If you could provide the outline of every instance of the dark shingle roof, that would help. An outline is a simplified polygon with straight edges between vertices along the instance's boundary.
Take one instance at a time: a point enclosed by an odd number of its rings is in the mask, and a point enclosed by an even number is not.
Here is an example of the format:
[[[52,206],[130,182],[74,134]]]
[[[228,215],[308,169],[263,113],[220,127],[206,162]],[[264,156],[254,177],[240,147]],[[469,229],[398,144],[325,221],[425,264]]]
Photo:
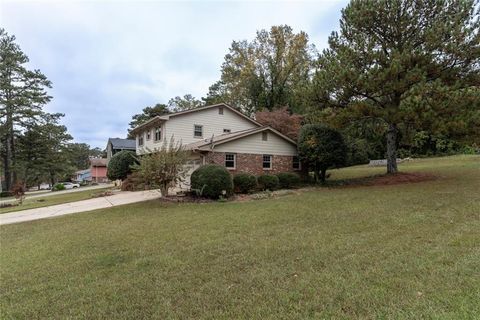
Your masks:
[[[112,148],[115,149],[128,149],[135,150],[136,148],[136,141],[133,139],[129,139],[113,138],[109,138],[109,142],[112,143]]]

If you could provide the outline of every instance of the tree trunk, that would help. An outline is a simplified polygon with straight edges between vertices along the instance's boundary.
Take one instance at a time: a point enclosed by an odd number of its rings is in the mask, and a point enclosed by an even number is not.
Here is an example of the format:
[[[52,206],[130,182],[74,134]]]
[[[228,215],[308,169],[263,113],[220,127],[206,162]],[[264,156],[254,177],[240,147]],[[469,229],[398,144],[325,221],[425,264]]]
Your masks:
[[[396,173],[398,172],[397,163],[397,140],[398,130],[395,124],[389,124],[387,134],[386,136],[387,140],[387,173],[392,174]]]
[[[326,177],[326,169],[323,169],[322,167],[320,174],[320,179],[322,183],[325,183]]]

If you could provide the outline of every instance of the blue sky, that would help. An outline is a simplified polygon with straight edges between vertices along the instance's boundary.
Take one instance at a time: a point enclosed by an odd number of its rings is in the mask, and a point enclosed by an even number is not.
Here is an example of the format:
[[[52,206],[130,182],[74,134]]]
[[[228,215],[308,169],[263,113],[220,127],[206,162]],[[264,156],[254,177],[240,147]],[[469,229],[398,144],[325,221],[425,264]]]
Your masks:
[[[53,98],[46,111],[66,113],[63,121],[76,142],[85,142],[94,147],[105,147],[108,137],[124,137],[132,115],[140,112],[142,108],[157,103],[165,103],[172,97],[189,93],[199,98],[205,95],[210,85],[219,79],[221,65],[232,40],[254,39],[256,30],[268,29],[273,25],[288,24],[297,32],[301,30],[309,34],[311,42],[320,50],[326,46],[329,33],[339,27],[340,10],[348,3],[343,0],[334,1],[218,2],[209,1],[181,2],[145,1],[72,1],[68,2],[24,1],[4,1],[0,2],[0,26],[17,37],[17,42],[30,59],[30,67],[41,70],[52,82],[53,88],[49,91]]]

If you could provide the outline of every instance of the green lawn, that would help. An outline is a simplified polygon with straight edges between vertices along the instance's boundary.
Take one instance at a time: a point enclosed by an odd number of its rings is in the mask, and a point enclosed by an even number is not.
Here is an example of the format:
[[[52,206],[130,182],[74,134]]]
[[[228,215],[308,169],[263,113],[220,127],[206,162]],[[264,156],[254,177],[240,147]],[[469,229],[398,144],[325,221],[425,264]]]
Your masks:
[[[327,188],[272,199],[239,203],[167,204],[155,201],[1,227],[1,287],[0,306],[2,319],[73,318],[117,319],[188,319],[303,319],[307,318],[370,319],[479,319],[480,312],[480,156],[462,156],[415,161],[401,166],[402,171],[428,172],[439,176],[436,180],[406,185]],[[332,172],[334,179],[365,176],[381,170],[361,166]]]
[[[66,203],[83,200],[90,199],[93,195],[101,193],[111,189],[111,187],[103,188],[91,190],[79,191],[54,195],[50,195],[42,197],[38,197],[30,199],[26,199],[21,205],[10,207],[0,208],[0,214],[10,212],[23,210],[37,208],[54,205]]]

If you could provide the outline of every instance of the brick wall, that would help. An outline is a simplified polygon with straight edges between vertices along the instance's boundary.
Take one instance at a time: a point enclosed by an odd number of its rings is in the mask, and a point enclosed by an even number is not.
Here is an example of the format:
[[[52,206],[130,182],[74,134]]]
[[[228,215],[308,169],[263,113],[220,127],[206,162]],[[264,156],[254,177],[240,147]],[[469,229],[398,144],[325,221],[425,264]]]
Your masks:
[[[293,156],[272,155],[272,169],[263,169],[263,155],[254,154],[236,153],[236,169],[227,169],[233,174],[243,172],[247,172],[255,175],[272,174],[282,172],[294,172],[292,166]],[[224,166],[225,164],[225,152],[209,152],[205,158],[205,163],[208,164],[215,163]],[[294,171],[299,173],[301,171]]]

